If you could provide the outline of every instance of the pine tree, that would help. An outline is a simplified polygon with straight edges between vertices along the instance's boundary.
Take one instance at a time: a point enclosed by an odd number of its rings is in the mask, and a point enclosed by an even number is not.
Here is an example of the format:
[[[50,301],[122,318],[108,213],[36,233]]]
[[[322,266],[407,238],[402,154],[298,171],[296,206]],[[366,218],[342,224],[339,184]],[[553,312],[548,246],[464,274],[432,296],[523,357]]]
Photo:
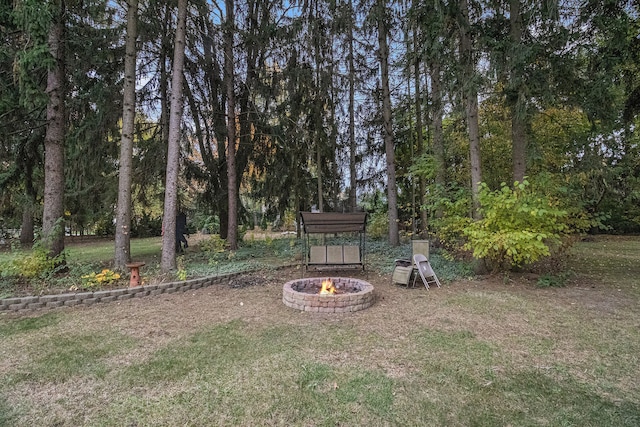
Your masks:
[[[131,261],[130,246],[131,220],[131,192],[132,170],[133,141],[136,107],[135,98],[136,66],[137,50],[136,46],[137,34],[137,16],[138,0],[128,0],[126,43],[123,97],[123,104],[122,135],[120,149],[118,196],[116,222],[115,251],[115,267],[120,270],[124,270],[125,264]]]
[[[386,14],[386,6],[383,0],[377,0],[376,5],[376,15],[378,31],[378,57],[380,65],[381,75],[380,75],[382,91],[383,136],[386,158],[387,188],[388,218],[389,220],[389,244],[396,247],[399,243],[399,223],[397,203],[396,170],[395,163],[394,140],[392,122],[392,114],[391,97],[389,83],[389,67],[388,24]]]
[[[182,116],[183,108],[183,87],[184,77],[183,72],[184,68],[186,33],[186,21],[188,0],[178,0],[178,19],[176,29],[172,71],[171,98],[167,168],[165,186],[164,219],[164,231],[161,262],[161,270],[166,273],[176,269],[176,236],[177,196],[179,172],[179,158]]]
[[[479,217],[479,200],[480,184],[482,181],[482,174],[480,152],[480,140],[478,110],[478,100],[476,70],[476,65],[474,57],[473,44],[469,14],[469,6],[467,0],[460,0],[459,5],[459,15],[460,47],[462,96],[466,115],[468,133],[471,171],[471,181],[473,208],[473,218]]]
[[[236,156],[236,128],[237,124],[236,117],[235,76],[234,69],[234,45],[235,27],[234,0],[225,0],[225,4],[226,18],[224,35],[225,39],[225,57],[224,70],[226,86],[227,100],[227,167],[228,203],[229,209],[227,241],[231,250],[236,250],[238,246],[238,238],[237,234],[238,224],[238,206]]]
[[[48,248],[50,257],[55,258],[64,251],[64,190],[65,186],[64,163],[65,119],[65,23],[64,18],[66,9],[64,0],[56,0],[52,5],[52,15],[53,19],[49,30],[48,39],[49,51],[54,61],[47,74],[47,85],[46,92],[49,97],[47,108],[47,123],[44,143],[45,147],[44,190],[43,215],[43,234],[44,244]]]

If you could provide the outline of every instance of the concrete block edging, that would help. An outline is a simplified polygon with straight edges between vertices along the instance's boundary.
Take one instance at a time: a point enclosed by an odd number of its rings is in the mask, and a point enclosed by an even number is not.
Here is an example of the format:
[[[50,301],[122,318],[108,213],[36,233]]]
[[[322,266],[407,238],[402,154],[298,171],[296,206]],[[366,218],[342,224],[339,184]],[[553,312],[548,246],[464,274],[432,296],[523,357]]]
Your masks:
[[[73,292],[36,296],[25,296],[0,299],[0,313],[32,312],[36,310],[45,310],[83,305],[88,306],[98,303],[106,303],[134,298],[141,298],[149,296],[154,296],[204,288],[230,280],[243,274],[248,274],[256,270],[247,270],[247,271],[228,273],[219,275],[196,278],[182,281],[170,282],[100,291],[89,292],[85,291],[74,293]],[[288,264],[276,267],[277,270],[295,266],[299,264]]]

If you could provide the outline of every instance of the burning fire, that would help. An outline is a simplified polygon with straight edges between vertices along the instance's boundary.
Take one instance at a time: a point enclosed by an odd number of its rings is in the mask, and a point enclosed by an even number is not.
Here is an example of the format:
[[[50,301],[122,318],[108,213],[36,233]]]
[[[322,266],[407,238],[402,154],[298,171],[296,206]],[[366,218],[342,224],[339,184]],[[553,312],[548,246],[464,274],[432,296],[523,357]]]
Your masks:
[[[335,287],[330,279],[327,279],[322,282],[322,287],[319,293],[320,294],[336,294],[337,291]]]

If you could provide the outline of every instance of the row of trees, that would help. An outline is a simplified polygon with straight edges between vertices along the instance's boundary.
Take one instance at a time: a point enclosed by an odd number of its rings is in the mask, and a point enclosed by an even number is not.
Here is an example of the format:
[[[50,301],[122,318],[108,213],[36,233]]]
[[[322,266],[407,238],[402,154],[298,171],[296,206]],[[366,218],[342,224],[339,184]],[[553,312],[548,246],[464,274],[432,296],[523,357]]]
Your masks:
[[[70,218],[80,228],[116,218],[116,267],[128,262],[131,225],[142,215],[163,215],[166,231],[174,228],[176,211],[186,204],[219,217],[221,235],[235,249],[247,206],[239,201],[250,199],[283,216],[287,209],[353,209],[383,188],[389,241],[398,244],[400,228],[408,224],[412,232],[434,231],[451,213],[479,216],[481,181],[494,190],[503,182],[523,181],[528,174],[535,190],[564,201],[574,212],[627,232],[640,229],[640,167],[635,129],[640,101],[639,2],[628,0],[452,0],[415,1],[363,0],[281,2],[277,0],[120,0],[20,0],[0,5],[0,118],[0,208],[7,225],[20,219],[23,241],[33,241],[34,221],[41,221],[43,234],[53,256],[64,249],[62,218]],[[164,233],[162,269],[175,269],[175,234]]]

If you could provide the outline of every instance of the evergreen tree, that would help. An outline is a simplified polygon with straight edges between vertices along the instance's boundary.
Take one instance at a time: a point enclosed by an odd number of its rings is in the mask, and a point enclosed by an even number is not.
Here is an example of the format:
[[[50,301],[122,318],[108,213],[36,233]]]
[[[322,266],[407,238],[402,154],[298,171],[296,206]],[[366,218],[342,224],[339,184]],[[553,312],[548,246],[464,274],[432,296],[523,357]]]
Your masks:
[[[378,56],[381,73],[380,78],[382,89],[383,136],[386,158],[387,188],[388,217],[389,221],[389,243],[393,246],[399,245],[399,223],[397,201],[396,172],[393,129],[392,126],[392,115],[391,96],[389,84],[389,68],[388,25],[388,18],[386,15],[386,5],[383,0],[377,0],[375,7],[375,11],[378,29]]]
[[[48,59],[43,57],[41,52],[45,51],[47,20],[36,20],[31,10],[37,6],[31,2],[13,3],[5,3],[0,4],[0,95],[0,179],[0,216],[4,227],[20,228],[20,242],[24,245],[31,245],[34,240],[35,218],[38,214],[38,204],[43,196],[41,182],[43,166],[43,155],[44,125],[47,98],[44,93],[44,85],[46,81],[46,66]]]
[[[115,252],[115,267],[123,271],[126,264],[131,261],[130,250],[131,216],[131,198],[132,164],[135,117],[136,110],[135,97],[136,69],[137,49],[136,45],[137,35],[137,18],[138,0],[127,0],[127,21],[123,99],[122,134],[120,151],[118,197],[116,221]]]
[[[49,251],[49,256],[56,257],[61,254],[64,249],[64,193],[65,183],[64,166],[65,118],[65,23],[64,19],[66,7],[64,0],[55,0],[51,5],[52,19],[48,35],[48,48],[53,61],[48,71],[46,92],[49,97],[47,108],[47,120],[44,144],[45,152],[44,179],[43,220],[43,233],[44,243]]]
[[[480,140],[478,110],[478,91],[477,87],[478,81],[476,70],[476,65],[475,54],[473,46],[473,35],[471,31],[471,23],[469,11],[469,5],[467,0],[460,0],[458,22],[460,34],[460,53],[461,67],[460,80],[462,88],[462,97],[466,114],[467,125],[469,141],[469,152],[471,175],[471,183],[473,207],[473,218],[479,217],[479,199],[480,185],[482,181],[482,169],[480,155]]]
[[[227,186],[229,211],[227,240],[231,250],[236,250],[238,246],[238,206],[236,156],[236,109],[234,61],[235,11],[234,12],[235,5],[234,0],[225,0],[226,21],[225,24],[225,53],[224,70],[226,86],[227,100],[227,160]]]
[[[165,273],[176,269],[176,236],[177,196],[179,173],[179,157],[183,103],[183,76],[185,51],[187,10],[188,0],[178,0],[178,18],[175,37],[172,72],[171,99],[167,167],[165,187],[164,216],[163,214],[164,233],[162,247],[161,270]]]

